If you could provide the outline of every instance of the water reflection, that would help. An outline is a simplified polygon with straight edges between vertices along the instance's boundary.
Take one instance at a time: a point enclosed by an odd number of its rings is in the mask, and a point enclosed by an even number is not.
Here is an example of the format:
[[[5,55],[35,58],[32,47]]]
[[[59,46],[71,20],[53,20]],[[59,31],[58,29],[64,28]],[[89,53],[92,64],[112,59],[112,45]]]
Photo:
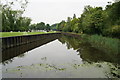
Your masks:
[[[48,43],[52,41],[53,41],[59,37],[61,36],[59,34],[56,36],[53,35],[51,38],[51,35],[49,39],[49,37],[44,38],[44,40],[41,40],[41,39],[35,42],[33,42],[31,43],[18,46],[6,49],[2,51],[2,62],[4,65],[12,62],[14,57],[17,57],[15,56],[19,57],[23,57],[26,55],[23,53],[27,53],[26,52],[31,50],[37,47],[39,47]]]
[[[43,40],[37,41],[29,44],[23,45],[5,50],[2,54],[3,54],[3,76],[4,78],[8,78],[12,77],[19,78],[23,77],[24,78],[67,78],[119,78],[120,76],[120,60],[117,55],[106,53],[100,50],[93,47],[88,43],[81,39],[78,39],[74,37],[62,35],[63,36],[58,35],[56,36],[51,37],[53,38],[47,38]],[[40,46],[50,42],[52,41],[54,41],[53,42],[49,44],[42,47]],[[28,51],[30,51],[26,54],[24,53]],[[17,57],[17,59],[14,59],[14,57]]]
[[[91,62],[109,62],[113,63],[120,64],[120,58],[118,57],[120,57],[117,53],[117,56],[116,54],[112,54],[106,53],[94,47],[93,47],[88,43],[82,40],[80,40],[76,38],[68,36],[61,36],[63,37],[59,38],[59,41],[63,43],[64,45],[65,43],[68,49],[73,48],[74,50],[78,50],[76,51],[80,53],[77,55],[80,55],[80,59],[81,58],[85,61],[93,63]]]
[[[114,54],[106,53],[94,47],[93,48],[91,44],[79,39],[75,38],[76,37],[65,36],[63,35],[60,39],[59,37],[59,41],[66,45],[68,49],[73,48],[75,51],[76,49],[78,53],[79,51],[80,59],[81,57],[85,65],[87,61],[87,64],[91,64],[92,65],[98,63],[97,65],[98,67],[102,67],[102,64],[100,64],[104,62],[108,62],[107,65],[108,65],[110,69],[110,73],[115,77],[118,77],[119,79],[120,75],[120,58],[119,58],[120,56],[117,54],[118,55]]]

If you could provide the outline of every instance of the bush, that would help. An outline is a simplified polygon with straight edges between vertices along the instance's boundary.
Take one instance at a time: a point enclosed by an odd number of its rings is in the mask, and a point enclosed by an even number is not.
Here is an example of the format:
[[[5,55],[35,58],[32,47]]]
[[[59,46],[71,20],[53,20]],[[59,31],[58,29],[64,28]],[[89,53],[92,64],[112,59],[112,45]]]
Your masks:
[[[105,30],[104,29],[104,33],[102,33],[106,36],[113,37],[120,38],[119,34],[120,36],[120,25],[116,25],[112,26],[112,27]]]

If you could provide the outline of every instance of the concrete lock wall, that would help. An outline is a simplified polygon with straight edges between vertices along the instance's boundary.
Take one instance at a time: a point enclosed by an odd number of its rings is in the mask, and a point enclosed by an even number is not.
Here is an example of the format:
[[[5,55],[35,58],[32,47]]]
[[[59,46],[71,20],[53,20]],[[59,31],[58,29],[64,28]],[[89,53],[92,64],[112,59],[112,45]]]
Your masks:
[[[53,38],[51,37],[56,36],[62,33],[47,33],[49,34],[44,34],[30,35],[18,36],[8,37],[4,37],[0,38],[1,41],[2,39],[2,50],[12,47],[19,46],[20,45],[29,43],[40,40],[43,40],[48,37],[49,38]]]

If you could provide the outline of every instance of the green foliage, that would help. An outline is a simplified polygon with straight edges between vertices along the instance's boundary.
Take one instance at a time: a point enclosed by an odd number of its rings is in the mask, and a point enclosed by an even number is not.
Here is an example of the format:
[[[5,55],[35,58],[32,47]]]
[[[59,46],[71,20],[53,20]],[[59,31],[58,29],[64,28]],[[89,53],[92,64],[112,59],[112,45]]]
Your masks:
[[[50,31],[51,30],[51,26],[48,24],[43,23],[45,22],[41,22],[39,23],[30,25],[30,28],[28,29],[33,30],[41,30]]]
[[[38,30],[44,30],[45,26],[45,23],[43,22],[39,22],[41,23],[37,23],[35,28]]]
[[[83,13],[84,16],[82,20],[83,31],[86,33],[91,34],[97,34],[95,33],[100,34],[102,32],[103,26],[104,25],[103,22],[104,19],[102,13],[103,12],[101,7],[92,8],[90,7],[88,11],[85,12],[85,14]]]
[[[75,13],[73,16],[73,19],[77,18],[76,17]]]
[[[59,31],[70,32],[82,33],[89,34],[97,34],[111,37],[115,37],[120,38],[119,36],[120,34],[120,1],[118,2],[117,0],[116,2],[112,4],[111,2],[109,5],[107,5],[105,10],[102,9],[102,7],[94,7],[94,8],[89,5],[87,6],[85,6],[83,13],[82,13],[80,18],[76,18],[76,16],[74,13],[73,18],[72,20],[70,17],[68,17],[66,22],[64,21],[63,21],[59,23],[58,22],[57,28]]]
[[[9,4],[3,5],[2,6],[2,31],[6,31],[4,32],[9,31],[28,31],[29,30],[29,26],[31,21],[31,19],[27,17],[22,17],[22,15],[24,11],[25,10],[13,10],[11,7],[11,5],[13,5],[13,2],[11,2],[11,4],[7,5]],[[21,5],[21,7],[24,9],[26,5],[26,4],[23,5],[25,6]]]
[[[51,30],[57,30],[57,27],[58,23],[51,25]]]
[[[116,37],[120,38],[119,34],[120,36],[120,1],[115,3],[114,3],[111,5],[109,5],[107,6],[105,12],[106,10],[107,15],[106,19],[105,26],[107,26],[103,32],[104,32],[104,35],[112,37]]]
[[[118,23],[120,20],[120,2],[116,2],[118,3],[113,3],[113,4],[108,6],[107,8],[106,6],[107,15],[108,13],[108,18],[111,24],[114,25],[119,24],[120,26],[120,23]]]
[[[73,32],[78,32],[79,22],[78,24],[78,19],[77,18],[73,18],[73,20],[71,20],[71,27],[72,25],[71,30]]]
[[[93,35],[88,37],[88,42],[92,44],[91,45],[106,52],[107,53],[118,54],[119,51],[117,50],[120,50],[119,48],[120,40],[119,39],[111,38],[104,37],[100,35]]]
[[[106,29],[104,34],[108,36],[113,37],[113,36],[116,37],[120,38],[119,34],[120,36],[120,25],[114,25],[110,27],[111,28]]]
[[[46,24],[46,31],[50,31],[50,29],[51,29],[49,24]]]
[[[57,29],[60,31],[64,30],[65,32],[65,27],[64,29],[66,22],[65,21],[61,21],[58,25],[57,23]]]
[[[63,30],[65,30],[66,32],[69,31],[67,32],[72,32],[72,31],[71,27],[72,29],[71,22],[71,18],[69,17],[68,16],[67,21],[65,27]]]
[[[69,49],[73,49],[77,51],[82,59],[85,61],[92,62],[90,61],[95,62],[99,62],[103,61],[103,62],[107,61],[105,62],[110,62],[120,64],[119,61],[119,53],[120,51],[117,50],[120,50],[119,46],[118,48],[120,41],[120,40],[115,38],[103,37],[104,36],[94,35],[90,35],[92,36],[85,34],[80,35],[74,34],[76,35],[81,37],[81,38],[73,36],[73,35],[71,32],[70,34],[68,33],[69,36],[65,36],[67,35],[61,37],[61,38],[58,40],[64,44],[66,44],[67,48]]]
[[[0,3],[0,31],[2,31],[2,5]]]

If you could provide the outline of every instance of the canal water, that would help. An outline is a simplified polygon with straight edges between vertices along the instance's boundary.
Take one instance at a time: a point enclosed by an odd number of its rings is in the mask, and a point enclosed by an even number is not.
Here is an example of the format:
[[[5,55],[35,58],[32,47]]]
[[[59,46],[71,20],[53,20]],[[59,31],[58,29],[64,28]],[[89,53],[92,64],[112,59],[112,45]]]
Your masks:
[[[81,39],[78,39],[74,37],[62,35],[63,36],[58,36],[50,40],[46,38],[46,40],[42,41],[40,40],[36,42],[31,43],[8,49],[3,51],[3,62],[1,63],[2,65],[2,77],[5,78],[119,78],[120,76],[120,72],[119,59],[117,55],[113,55],[108,53],[105,53],[94,47],[93,47],[88,43]]]

